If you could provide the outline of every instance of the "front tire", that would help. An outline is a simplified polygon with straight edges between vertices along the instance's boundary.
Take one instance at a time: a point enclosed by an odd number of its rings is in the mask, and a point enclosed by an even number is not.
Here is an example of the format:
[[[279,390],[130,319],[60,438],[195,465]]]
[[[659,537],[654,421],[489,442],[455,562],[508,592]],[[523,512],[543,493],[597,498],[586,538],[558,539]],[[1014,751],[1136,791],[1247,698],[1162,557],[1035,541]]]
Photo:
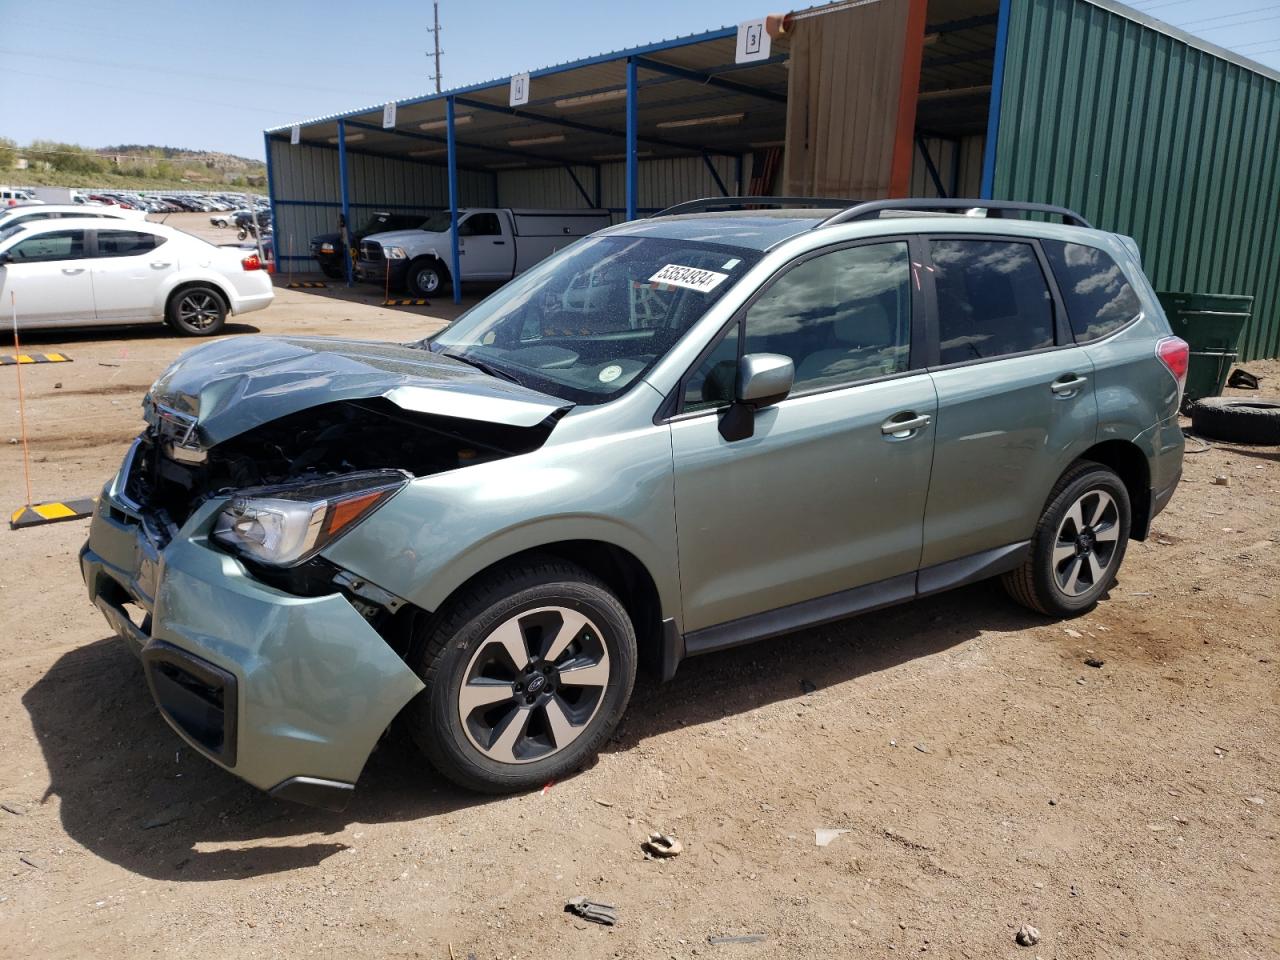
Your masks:
[[[322,263],[321,268],[323,275],[330,279],[345,279],[345,273],[342,267],[327,263]]]
[[[201,285],[182,289],[171,297],[166,312],[166,322],[178,333],[187,336],[210,336],[219,332],[225,324],[227,308],[220,292],[209,286]]]
[[[441,293],[449,284],[450,280],[448,272],[440,261],[433,258],[421,258],[411,263],[407,272],[406,287],[411,296],[417,298],[428,298]]]
[[[1082,462],[1070,468],[1056,484],[1033,535],[1030,555],[1021,567],[1003,576],[1003,585],[1012,598],[1028,608],[1052,617],[1073,617],[1092,609],[1113,583],[1125,553],[1131,526],[1131,506],[1126,486],[1112,470],[1097,463]]]
[[[554,558],[539,558],[498,570],[448,602],[416,645],[410,663],[426,686],[405,713],[411,736],[439,772],[462,787],[485,793],[505,793],[533,789],[572,773],[593,758],[623,716],[633,688],[637,662],[635,631],[623,606],[605,585],[581,568]]]

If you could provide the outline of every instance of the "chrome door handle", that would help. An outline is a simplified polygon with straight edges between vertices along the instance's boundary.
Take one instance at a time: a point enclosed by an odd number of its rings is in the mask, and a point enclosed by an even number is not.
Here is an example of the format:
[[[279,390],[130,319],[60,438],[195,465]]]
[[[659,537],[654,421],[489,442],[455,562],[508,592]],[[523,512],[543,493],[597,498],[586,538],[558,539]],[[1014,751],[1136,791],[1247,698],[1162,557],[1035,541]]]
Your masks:
[[[910,419],[897,419],[891,418],[882,424],[881,431],[886,438],[899,439],[905,438],[929,425],[932,419],[930,415],[900,414],[896,416],[908,416]]]
[[[77,275],[83,273],[85,268],[62,268],[62,272],[67,275]]]
[[[1065,397],[1073,395],[1083,388],[1087,381],[1086,377],[1078,375],[1067,375],[1053,382],[1050,386],[1051,391],[1055,394],[1061,397]]]
[[[149,265],[155,269],[161,269],[168,268],[172,264],[168,262],[153,262]]]

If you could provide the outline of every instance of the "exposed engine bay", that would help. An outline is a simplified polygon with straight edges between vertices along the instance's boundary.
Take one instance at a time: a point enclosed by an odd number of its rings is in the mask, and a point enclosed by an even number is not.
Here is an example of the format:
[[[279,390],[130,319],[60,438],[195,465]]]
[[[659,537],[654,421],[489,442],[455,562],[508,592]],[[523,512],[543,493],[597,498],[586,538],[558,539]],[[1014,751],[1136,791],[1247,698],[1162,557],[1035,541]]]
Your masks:
[[[555,416],[532,428],[407,412],[382,398],[342,401],[311,408],[255,427],[206,450],[174,443],[173,437],[151,427],[144,435],[127,477],[125,495],[149,515],[164,541],[207,499],[235,494],[247,489],[322,480],[362,471],[395,470],[421,477],[530,452],[543,444],[555,423]]]

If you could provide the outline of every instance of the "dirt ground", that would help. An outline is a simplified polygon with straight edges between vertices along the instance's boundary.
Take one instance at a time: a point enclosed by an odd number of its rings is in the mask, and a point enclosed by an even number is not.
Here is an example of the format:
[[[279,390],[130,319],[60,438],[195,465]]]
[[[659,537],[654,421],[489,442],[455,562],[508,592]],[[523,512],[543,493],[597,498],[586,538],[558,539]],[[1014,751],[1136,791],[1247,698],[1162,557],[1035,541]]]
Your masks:
[[[168,956],[553,957],[1017,957],[1268,958],[1280,955],[1280,627],[1280,449],[1216,446],[1186,456],[1185,481],[1148,542],[1131,546],[1116,589],[1091,615],[1063,624],[1028,614],[988,583],[771,642],[685,662],[670,685],[641,680],[625,723],[594,767],[530,795],[494,799],[468,795],[441,780],[394,734],[373,755],[349,811],[334,815],[272,800],[192,753],[156,714],[137,663],[86,600],[76,562],[86,520],[0,534],[0,957]],[[190,343],[155,329],[31,334],[24,349],[65,351],[75,362],[22,368],[36,500],[95,494],[140,426],[139,399],[154,377]],[[405,340],[428,334],[454,313],[451,307],[381,309],[378,291],[279,290],[275,305],[228,328],[227,335],[303,333]],[[0,501],[8,511],[26,502],[19,444],[0,443]],[[619,925],[591,925],[562,912],[576,893],[617,905]],[[0,368],[0,439],[18,438],[15,368]],[[673,861],[645,861],[638,845],[651,829],[676,834],[686,851]],[[1280,394],[1280,362],[1250,364],[1270,396]],[[1014,945],[1021,924],[1040,929],[1034,949]],[[757,943],[713,944],[709,937],[763,934]],[[845,831],[818,847],[814,829]]]

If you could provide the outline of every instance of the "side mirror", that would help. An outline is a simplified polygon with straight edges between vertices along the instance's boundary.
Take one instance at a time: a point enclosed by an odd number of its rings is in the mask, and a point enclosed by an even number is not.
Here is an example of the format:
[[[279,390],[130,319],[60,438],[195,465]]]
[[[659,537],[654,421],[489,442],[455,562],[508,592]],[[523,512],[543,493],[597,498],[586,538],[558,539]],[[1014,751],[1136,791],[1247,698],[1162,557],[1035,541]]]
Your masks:
[[[735,396],[737,402],[757,409],[778,403],[788,395],[794,383],[794,364],[791,358],[778,354],[758,353],[743,356],[739,362]]]
[[[14,262],[13,261],[13,256],[8,252],[0,254],[0,266]]]
[[[735,401],[722,416],[718,428],[722,437],[730,442],[753,437],[756,411],[784,400],[794,385],[794,364],[790,358],[779,354],[758,353],[743,356],[739,362],[735,392]]]

